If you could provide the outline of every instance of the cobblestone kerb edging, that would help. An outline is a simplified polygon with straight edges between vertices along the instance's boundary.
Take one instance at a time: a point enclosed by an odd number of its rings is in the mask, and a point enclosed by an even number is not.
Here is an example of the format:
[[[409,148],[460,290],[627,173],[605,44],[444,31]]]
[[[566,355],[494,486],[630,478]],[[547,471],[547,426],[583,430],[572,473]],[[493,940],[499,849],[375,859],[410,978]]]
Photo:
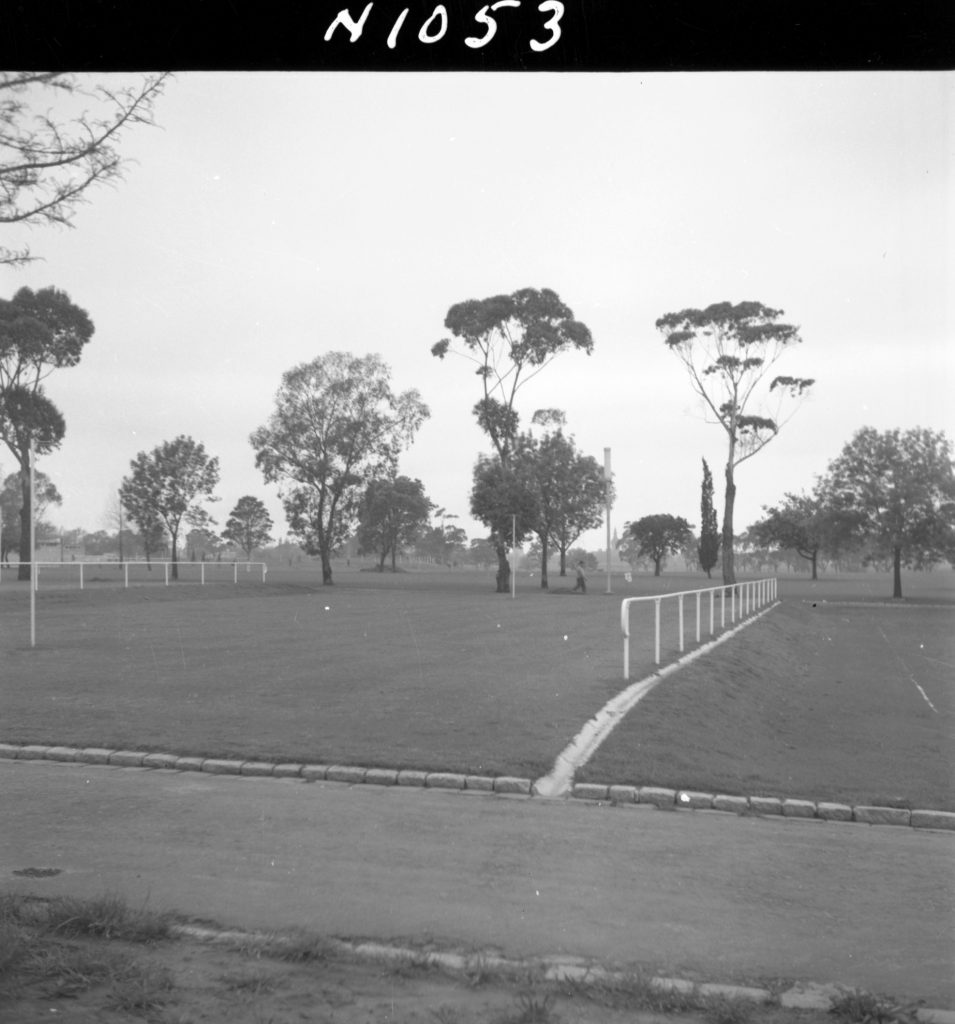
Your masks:
[[[633,804],[652,805],[658,808],[710,810],[747,814],[772,815],[790,818],[811,818],[835,822],[851,822],[875,825],[899,825],[919,828],[955,831],[955,813],[937,810],[897,808],[863,805],[852,805],[796,799],[759,796],[736,796],[650,786],[612,785],[576,783],[571,791],[574,798],[617,804]]]
[[[530,797],[534,795],[532,779],[508,776],[482,776],[459,773],[289,762],[277,763],[255,760],[225,759],[92,747],[82,748],[36,744],[24,745],[0,743],[0,759],[40,760],[198,772],[221,775],[301,779],[306,782],[327,781],[357,784],[458,790]],[[571,793],[572,798],[617,804],[636,804],[666,809],[704,810],[879,825],[901,825],[916,828],[955,831],[955,813],[937,810],[879,807],[760,796],[737,796],[650,786],[574,783]]]
[[[564,956],[516,960],[502,956],[497,952],[428,951],[379,942],[326,939],[331,948],[344,955],[376,962],[397,961],[468,977],[473,971],[498,972],[504,977],[525,975],[530,968],[540,971],[544,980],[550,982],[572,982],[585,986],[628,981],[632,975],[611,969],[582,957]],[[761,987],[691,981],[680,978],[653,976],[648,979],[648,987],[659,992],[678,992],[689,996],[746,1001],[758,1004],[774,1004],[794,1010],[831,1011],[835,1001],[854,990],[842,985],[807,982],[783,983],[791,986],[777,993]],[[171,930],[178,937],[216,944],[247,946],[259,939],[270,944],[282,943],[286,938],[281,934],[223,930],[192,925],[174,925]],[[921,1007],[913,1014],[919,1024],[955,1024],[955,1012]]]
[[[374,768],[306,763],[276,763],[254,760],[208,758],[93,747],[83,748],[35,744],[23,745],[0,743],[0,758],[26,760],[44,760],[114,766],[201,772],[219,775],[246,776],[301,779],[307,782],[322,781],[442,789],[466,790],[509,795],[531,796],[532,780],[510,776],[482,776],[459,773]]]

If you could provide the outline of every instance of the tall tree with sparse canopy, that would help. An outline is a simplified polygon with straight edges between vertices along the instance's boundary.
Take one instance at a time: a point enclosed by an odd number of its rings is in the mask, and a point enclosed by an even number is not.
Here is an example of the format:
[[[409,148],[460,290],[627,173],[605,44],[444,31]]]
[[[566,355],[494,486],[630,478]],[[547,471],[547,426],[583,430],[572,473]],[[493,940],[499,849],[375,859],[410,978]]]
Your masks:
[[[858,431],[830,466],[820,487],[837,512],[848,518],[853,535],[868,539],[876,553],[891,558],[893,566],[893,598],[902,598],[901,569],[903,565],[920,567],[938,559],[955,557],[955,467],[952,460],[952,444],[943,433],[921,428],[880,432],[869,426]]]
[[[11,224],[71,226],[76,207],[89,199],[88,192],[98,184],[114,184],[122,178],[124,166],[117,147],[125,132],[137,124],[153,125],[153,109],[168,77],[165,73],[143,75],[134,85],[120,87],[94,84],[87,76],[73,73],[28,71],[24,72],[0,72],[0,224]],[[0,264],[17,265],[33,260],[28,247],[12,249],[0,245]]]
[[[19,465],[22,495],[18,579],[29,579],[31,498],[29,486],[30,448],[38,455],[47,454],[60,446],[66,430],[63,416],[44,391],[43,382],[54,370],[75,365],[80,361],[83,348],[94,334],[94,326],[85,310],[73,304],[67,293],[48,286],[35,292],[22,287],[11,300],[0,300],[0,437]]]
[[[688,542],[692,541],[692,527],[685,519],[669,514],[656,514],[646,516],[635,522],[625,524],[625,530],[638,544],[637,557],[644,556],[651,558],[654,563],[654,576],[660,576],[663,562],[668,554],[678,554]]]
[[[482,396],[472,409],[479,425],[490,439],[502,470],[502,477],[496,490],[499,498],[513,490],[506,483],[519,430],[520,417],[515,405],[519,390],[543,370],[562,352],[575,349],[590,354],[594,344],[588,327],[575,319],[572,311],[553,290],[525,288],[514,293],[458,303],[450,308],[444,324],[453,337],[442,339],[431,348],[432,355],[442,359],[452,351],[472,363],[481,382]],[[498,561],[497,592],[508,593],[510,572],[507,554],[509,541],[496,529],[494,535]],[[488,477],[483,471],[474,477],[478,493],[487,493]]]
[[[237,545],[246,555],[247,560],[251,559],[254,550],[267,544],[272,540],[269,532],[274,524],[266,507],[260,499],[250,495],[245,495],[238,500],[230,515],[222,534],[223,539]]]
[[[285,372],[275,400],[275,410],[267,423],[249,437],[256,454],[256,463],[267,481],[283,485],[282,499],[290,529],[309,553],[321,556],[323,584],[333,584],[331,553],[345,541],[356,519],[365,485],[373,478],[394,472],[400,452],[412,443],[414,436],[430,412],[414,388],[396,395],[390,386],[390,370],[378,354],[359,357],[343,352],[331,352]]]
[[[711,472],[705,459],[702,459],[703,479],[701,489],[701,531],[697,553],[701,569],[711,578],[712,570],[719,561],[720,538],[717,513],[713,503],[713,481]]]
[[[184,435],[180,435],[172,441],[162,443],[149,453],[141,452],[131,462],[131,474],[122,481],[120,491],[123,506],[145,535],[154,532],[157,524],[162,524],[170,538],[172,578],[178,580],[178,562],[177,547],[180,528],[185,523],[195,528],[204,528],[214,523],[201,502],[217,500],[212,493],[219,481],[219,460],[207,454],[203,445]]]
[[[752,300],[734,305],[726,301],[701,309],[687,309],[663,316],[655,322],[669,348],[684,364],[692,385],[707,410],[727,434],[728,450],[725,471],[725,497],[722,530],[722,567],[724,584],[735,583],[733,520],[736,494],[735,469],[772,441],[788,418],[780,419],[786,401],[803,397],[815,380],[788,376],[770,376],[773,367],[786,350],[801,342],[797,327],[780,321],[784,313]]]

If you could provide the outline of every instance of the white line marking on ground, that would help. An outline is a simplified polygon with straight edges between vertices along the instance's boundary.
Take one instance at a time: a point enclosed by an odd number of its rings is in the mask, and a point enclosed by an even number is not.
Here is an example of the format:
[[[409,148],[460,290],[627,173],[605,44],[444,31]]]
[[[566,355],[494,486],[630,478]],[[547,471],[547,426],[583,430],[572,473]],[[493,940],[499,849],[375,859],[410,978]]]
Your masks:
[[[551,773],[535,782],[531,790],[538,796],[553,797],[564,795],[571,787],[575,773],[589,760],[614,728],[634,706],[667,676],[727,640],[781,603],[776,602],[673,663],[668,665],[642,680],[631,685],[611,699],[583,728],[571,742],[557,757]]]
[[[903,669],[928,705],[934,713],[938,713],[937,709],[932,702],[922,687],[916,679],[900,656],[896,653],[891,643],[881,627],[878,627],[880,633],[886,643],[889,647]]]

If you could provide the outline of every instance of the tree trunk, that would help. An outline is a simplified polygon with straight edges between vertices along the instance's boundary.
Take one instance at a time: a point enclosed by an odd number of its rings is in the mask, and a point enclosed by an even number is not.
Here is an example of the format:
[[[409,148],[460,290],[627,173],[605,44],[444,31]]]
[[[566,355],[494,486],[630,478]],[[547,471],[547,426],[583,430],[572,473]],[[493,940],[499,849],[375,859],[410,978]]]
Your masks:
[[[811,557],[811,577],[813,581],[817,581],[818,577],[817,572],[817,566],[818,550],[813,550]]]
[[[733,516],[736,490],[733,473],[733,464],[731,456],[726,465],[725,474],[725,499],[722,529],[722,563],[723,581],[725,585],[731,585],[736,583],[733,542]]]
[[[548,539],[547,534],[540,536],[542,548],[541,553],[541,589],[548,589],[549,585],[548,580]]]
[[[662,557],[655,557],[654,560],[654,576],[657,577],[661,576],[662,566]]]
[[[901,570],[901,546],[895,546],[893,550],[893,599],[902,599]]]
[[[495,548],[498,560],[498,568],[496,576],[496,593],[508,593],[510,590],[510,568],[506,546],[500,541]]]
[[[560,546],[560,576],[566,576],[566,560],[567,546]]]
[[[332,569],[330,559],[330,552],[323,546],[321,551],[322,577],[323,585],[332,585],[333,581],[332,576]]]

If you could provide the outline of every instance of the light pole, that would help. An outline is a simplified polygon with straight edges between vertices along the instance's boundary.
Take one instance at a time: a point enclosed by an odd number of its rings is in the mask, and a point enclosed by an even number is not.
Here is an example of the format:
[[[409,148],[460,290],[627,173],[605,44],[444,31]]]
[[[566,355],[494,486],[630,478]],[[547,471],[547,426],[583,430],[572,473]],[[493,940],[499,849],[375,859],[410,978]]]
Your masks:
[[[611,451],[610,447],[604,447],[604,469],[606,512],[606,575],[607,579],[606,588],[606,593],[611,595],[611,525],[610,521],[611,511]]]

